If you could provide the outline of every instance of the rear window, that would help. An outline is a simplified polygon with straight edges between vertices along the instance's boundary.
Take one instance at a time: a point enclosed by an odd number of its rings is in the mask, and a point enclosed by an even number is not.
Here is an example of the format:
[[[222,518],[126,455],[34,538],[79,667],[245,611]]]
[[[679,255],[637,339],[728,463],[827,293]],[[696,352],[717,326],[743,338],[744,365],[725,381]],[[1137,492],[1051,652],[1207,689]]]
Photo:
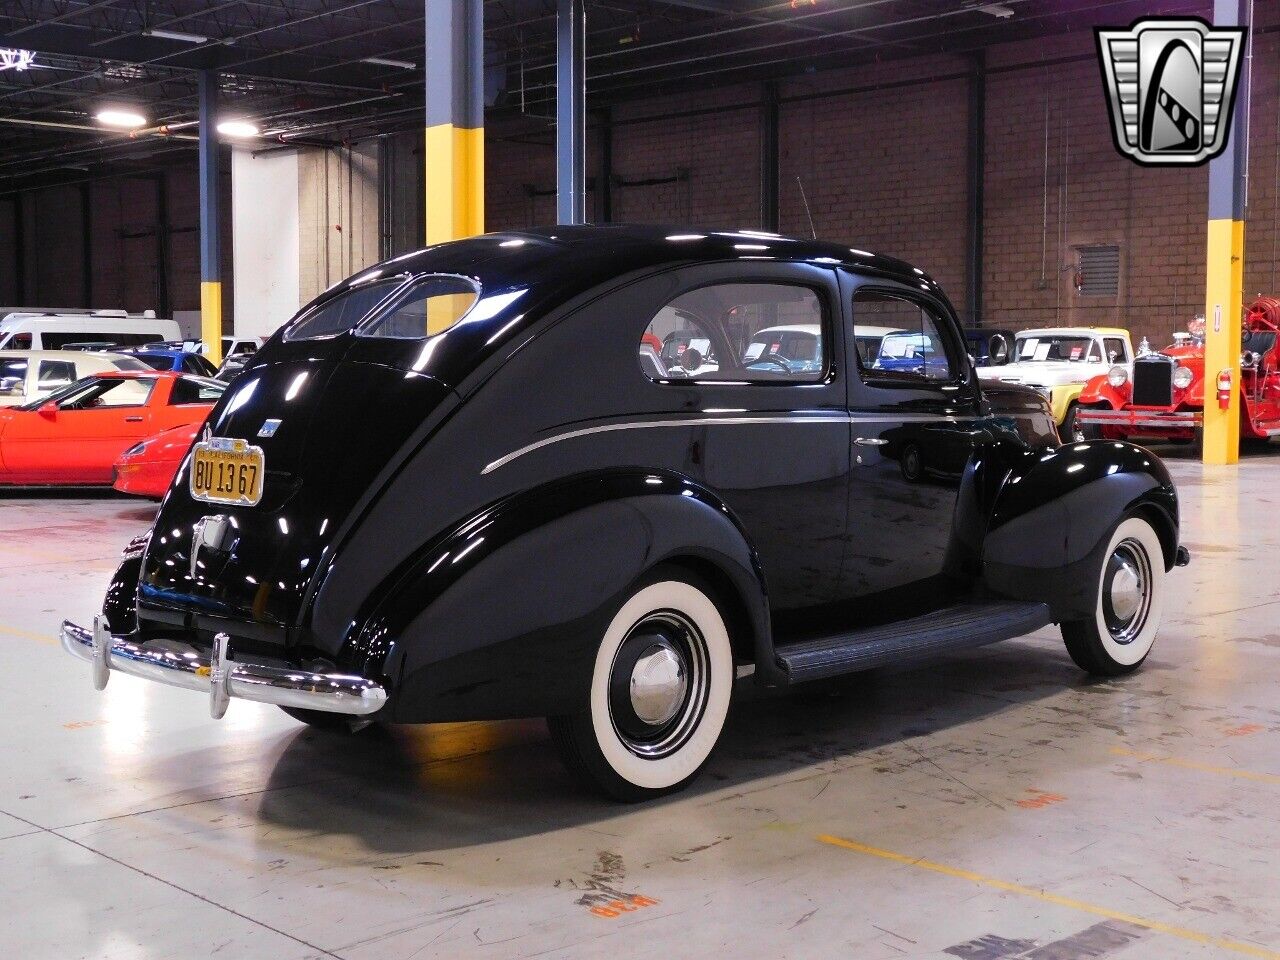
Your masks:
[[[112,360],[111,362],[117,369],[125,371],[146,371],[152,369],[160,369],[151,366],[146,362],[136,357],[120,357]]]
[[[405,281],[402,276],[371,281],[353,286],[331,298],[308,309],[289,325],[284,334],[284,340],[291,341],[332,337],[351,331],[376,306]]]
[[[458,323],[471,309],[479,298],[479,290],[473,282],[462,277],[449,275],[434,275],[416,282],[408,292],[389,308],[360,329],[360,335],[405,339],[422,339],[443,332]]]
[[[172,362],[169,356],[153,354],[143,354],[136,356],[135,360],[142,365],[144,369],[166,370],[170,369]],[[124,367],[117,363],[116,365],[121,369],[137,369]]]

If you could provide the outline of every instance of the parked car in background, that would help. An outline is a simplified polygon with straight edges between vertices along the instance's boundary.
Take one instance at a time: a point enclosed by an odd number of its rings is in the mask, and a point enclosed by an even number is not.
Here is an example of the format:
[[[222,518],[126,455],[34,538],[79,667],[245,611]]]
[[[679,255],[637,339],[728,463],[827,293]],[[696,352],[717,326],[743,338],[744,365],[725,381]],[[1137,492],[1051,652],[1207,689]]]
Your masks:
[[[224,359],[215,376],[220,381],[230,383],[248,364],[252,358],[252,354],[239,353],[230,355]]]
[[[214,377],[218,369],[201,354],[183,349],[165,346],[147,346],[127,350],[123,352],[136,357],[150,368],[158,370],[168,370],[193,374],[199,376]]]
[[[871,366],[875,369],[891,372],[912,373],[928,378],[934,378],[945,375],[948,368],[948,360],[943,346],[933,334],[901,331],[887,334],[880,340],[878,351]]]
[[[1197,439],[1202,428],[1206,394],[1217,403],[1217,370],[1206,375],[1204,352],[1204,321],[1199,319],[1191,324],[1187,334],[1175,335],[1175,343],[1158,352],[1138,357],[1131,368],[1117,366],[1090,381],[1081,394],[1076,436],[1082,439],[1105,438],[1111,439],[1142,438],[1188,441]],[[1280,346],[1276,345],[1280,324],[1280,298],[1262,296],[1246,309],[1242,324],[1240,383],[1230,388],[1238,393],[1241,440],[1263,441],[1280,434]]]
[[[165,430],[134,445],[123,452],[115,461],[113,487],[121,492],[159,500],[168,489],[201,426],[201,422],[192,422]]]
[[[158,340],[174,339],[180,336],[178,324],[173,320],[156,318],[153,311],[132,315],[123,310],[101,310],[88,313],[54,314],[47,313],[13,312],[0,321],[0,349],[64,349],[70,344],[77,344],[82,349],[105,349],[143,345]]]
[[[0,485],[111,485],[115,462],[123,451],[147,437],[174,426],[202,422],[226,387],[220,381],[169,372],[104,372],[81,379],[49,396],[22,406],[0,409]]]
[[[1077,434],[1076,419],[1079,397],[1087,382],[1117,366],[1131,368],[1134,358],[1134,351],[1128,331],[1115,328],[1088,327],[1035,328],[1017,333],[1014,340],[1013,359],[1006,365],[980,368],[979,375],[984,379],[1027,384],[1039,390],[1049,400],[1063,437],[1070,438]]]
[[[950,302],[928,275],[900,261],[805,239],[613,225],[573,226],[473,237],[398,257],[324,292],[260,350],[218,403],[165,498],[151,532],[130,544],[92,629],[63,623],[63,647],[90,662],[100,689],[116,670],[206,693],[215,718],[237,697],[276,704],[306,723],[347,730],[349,721],[423,722],[545,716],[565,763],[603,793],[627,801],[681,789],[699,772],[720,737],[738,676],[770,689],[1006,639],[1059,622],[1069,653],[1085,670],[1112,677],[1138,668],[1159,629],[1167,572],[1183,561],[1175,488],[1159,458],[1124,442],[1045,447],[1015,429],[1023,399],[1011,416],[979,385]],[[887,315],[908,317],[934,348],[928,370],[875,368],[858,357],[856,330]],[[675,311],[718,360],[717,368],[677,378],[655,373],[651,333]],[[819,328],[816,365],[757,368],[742,348],[779,319]],[[898,438],[910,439],[938,470],[910,478],[900,465]],[[590,375],[566,376],[566,358]]]
[[[87,353],[55,351],[0,350],[0,407],[23,405],[40,399],[90,374],[121,370],[128,371],[145,371],[148,367],[139,360],[121,353]]]
[[[1011,330],[999,328],[979,327],[970,327],[963,330],[970,354],[978,367],[1001,366],[1011,362],[1016,334]]]

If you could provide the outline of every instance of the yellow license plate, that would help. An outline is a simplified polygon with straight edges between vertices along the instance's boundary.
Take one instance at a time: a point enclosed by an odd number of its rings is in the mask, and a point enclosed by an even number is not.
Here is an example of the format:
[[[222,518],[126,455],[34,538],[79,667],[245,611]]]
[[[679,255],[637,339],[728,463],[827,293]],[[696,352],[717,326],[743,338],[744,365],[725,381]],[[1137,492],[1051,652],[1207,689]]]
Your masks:
[[[262,497],[265,462],[263,450],[241,439],[225,438],[213,438],[194,445],[189,478],[189,488],[192,498],[208,502],[256,505]]]

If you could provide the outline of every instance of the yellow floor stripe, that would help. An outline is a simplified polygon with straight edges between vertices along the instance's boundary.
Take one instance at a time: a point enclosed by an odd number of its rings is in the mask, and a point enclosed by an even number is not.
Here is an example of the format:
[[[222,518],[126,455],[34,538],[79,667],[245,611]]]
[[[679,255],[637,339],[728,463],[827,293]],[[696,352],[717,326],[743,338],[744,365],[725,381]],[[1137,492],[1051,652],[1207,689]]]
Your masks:
[[[1142,753],[1114,746],[1110,752],[1115,755],[1126,757],[1143,762],[1156,762],[1185,769],[1274,784],[1280,784],[1280,775],[1198,763],[1169,756]]]
[[[0,633],[21,639],[33,640],[39,642],[49,644],[54,644],[58,642],[55,637],[37,633],[6,625],[0,623]]]
[[[1191,941],[1250,956],[1276,960],[1280,960],[1280,952],[1252,944],[1222,938],[1201,932],[1127,914],[1101,906],[986,876],[975,872],[889,851],[831,835],[819,835],[816,839],[822,843],[952,877],[967,880],[981,885],[1138,926]]]

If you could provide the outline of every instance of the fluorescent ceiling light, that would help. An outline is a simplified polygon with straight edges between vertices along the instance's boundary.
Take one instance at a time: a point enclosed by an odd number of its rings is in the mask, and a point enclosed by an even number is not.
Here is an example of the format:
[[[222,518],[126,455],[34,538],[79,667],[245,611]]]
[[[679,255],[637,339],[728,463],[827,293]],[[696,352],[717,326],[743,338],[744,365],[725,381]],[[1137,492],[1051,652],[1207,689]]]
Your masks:
[[[143,35],[153,37],[197,44],[205,43],[209,40],[209,36],[192,33],[155,28],[142,30]]]
[[[132,110],[115,108],[109,108],[99,111],[96,115],[97,121],[107,126],[129,129],[135,129],[145,126],[147,121],[144,116]]]
[[[412,62],[400,60],[377,57],[362,58],[361,62],[368,64],[411,70],[416,68],[416,64]]]
[[[258,136],[260,131],[257,125],[249,121],[232,119],[220,122],[217,126],[217,131],[227,136],[242,137],[251,137]]]

